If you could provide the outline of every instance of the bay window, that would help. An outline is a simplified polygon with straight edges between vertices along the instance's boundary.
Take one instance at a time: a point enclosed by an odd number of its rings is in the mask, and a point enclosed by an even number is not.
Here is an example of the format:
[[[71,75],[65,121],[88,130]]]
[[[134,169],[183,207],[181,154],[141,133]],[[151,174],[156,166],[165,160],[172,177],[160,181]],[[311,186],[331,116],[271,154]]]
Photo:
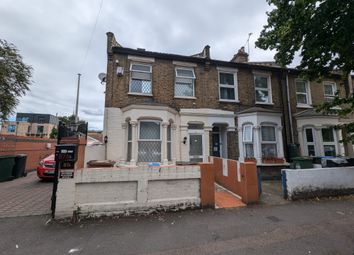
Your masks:
[[[242,139],[244,146],[245,157],[248,158],[253,158],[254,156],[253,137],[253,126],[248,124],[243,126]]]
[[[326,156],[336,156],[336,146],[335,135],[335,131],[333,128],[327,127],[329,128],[322,128],[321,130],[323,146],[324,154]]]
[[[307,156],[316,156],[316,153],[315,132],[314,128],[310,127],[306,127],[308,128],[305,128],[305,144],[307,151]]]
[[[132,126],[128,121],[128,130],[127,147],[127,161],[130,161],[132,158]]]
[[[272,96],[270,80],[270,75],[264,74],[256,74],[254,75],[255,91],[256,103],[265,104],[272,104]]]
[[[139,122],[139,127],[138,150],[138,162],[161,162],[161,123],[158,121],[149,121],[145,120]]]
[[[192,68],[181,68],[177,67],[175,70],[175,97],[193,97],[195,96],[194,83],[196,77],[195,76],[194,69]]]
[[[135,94],[142,94],[151,95],[152,93],[152,65],[132,63],[130,67],[130,81],[129,92]]]
[[[172,161],[172,132],[171,123],[170,123],[167,128],[167,157],[168,161]]]
[[[275,128],[274,126],[261,126],[261,148],[262,156],[263,158],[272,157],[277,157],[277,142]]]

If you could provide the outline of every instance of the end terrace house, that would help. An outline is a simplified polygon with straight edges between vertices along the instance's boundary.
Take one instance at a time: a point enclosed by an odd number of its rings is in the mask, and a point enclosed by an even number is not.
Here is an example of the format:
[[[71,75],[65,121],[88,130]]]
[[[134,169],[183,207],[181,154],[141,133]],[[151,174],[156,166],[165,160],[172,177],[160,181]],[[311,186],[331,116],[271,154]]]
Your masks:
[[[315,112],[313,106],[327,100],[332,100],[337,89],[342,96],[352,92],[351,88],[345,86],[338,74],[319,83],[302,80],[295,69],[284,69],[272,62],[248,62],[248,54],[242,48],[228,61],[212,60],[209,46],[205,46],[201,53],[190,56],[153,52],[142,49],[133,49],[124,47],[117,42],[113,33],[107,32],[107,70],[105,100],[104,131],[107,137],[106,158],[117,161],[121,164],[135,165],[150,162],[160,162],[165,165],[183,161],[200,162],[208,160],[208,156],[215,156],[243,161],[250,159],[255,160],[259,166],[272,164],[281,166],[286,163],[292,144],[298,144],[302,155],[318,156],[325,155],[348,155],[353,153],[353,146],[345,146],[339,142],[342,136],[340,131],[333,129],[333,125],[346,121],[334,115],[326,116]]]

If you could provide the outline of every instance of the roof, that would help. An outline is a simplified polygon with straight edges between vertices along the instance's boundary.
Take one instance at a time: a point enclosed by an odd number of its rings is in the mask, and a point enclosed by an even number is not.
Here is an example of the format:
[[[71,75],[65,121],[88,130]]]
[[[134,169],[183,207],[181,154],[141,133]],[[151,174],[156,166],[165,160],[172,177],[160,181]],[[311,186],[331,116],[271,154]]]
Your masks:
[[[338,117],[337,115],[333,114],[324,114],[320,112],[318,112],[314,109],[312,108],[310,109],[309,109],[299,112],[295,114],[294,113],[294,117]]]
[[[139,56],[144,57],[149,57],[163,59],[181,61],[205,64],[235,68],[247,68],[261,70],[270,70],[279,72],[286,71],[289,73],[299,74],[299,70],[295,68],[281,67],[273,62],[238,62],[226,61],[208,58],[201,57],[197,54],[190,56],[175,54],[158,52],[148,51],[144,49],[135,49],[119,46],[112,46],[112,53],[131,55]],[[341,76],[337,73],[333,73],[333,76]]]
[[[252,107],[248,108],[244,110],[237,113],[237,115],[241,114],[250,113],[260,112],[267,113],[275,113],[280,114],[281,112],[273,110],[260,107]]]

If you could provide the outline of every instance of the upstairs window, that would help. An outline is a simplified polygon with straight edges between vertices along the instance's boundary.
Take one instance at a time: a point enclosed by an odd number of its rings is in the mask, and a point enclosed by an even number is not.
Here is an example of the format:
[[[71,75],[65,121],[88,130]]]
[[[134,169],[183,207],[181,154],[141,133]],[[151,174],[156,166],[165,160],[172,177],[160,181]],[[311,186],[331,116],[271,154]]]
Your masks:
[[[271,104],[272,102],[272,97],[270,80],[270,76],[265,74],[255,74],[254,78],[256,98],[256,103],[265,104]]]
[[[133,64],[135,63],[131,64],[130,69],[131,74],[129,91],[130,93],[151,95],[152,93],[152,67],[151,65],[141,64]]]
[[[238,99],[237,92],[237,88],[236,83],[237,85],[237,79],[236,72],[233,72],[219,71],[219,87],[220,101],[237,101]]]
[[[336,90],[336,84],[332,82],[325,82],[324,85],[324,98],[325,102],[330,102],[334,99],[337,88]]]
[[[262,156],[263,158],[272,157],[277,157],[277,145],[275,127],[273,126],[262,126],[261,129],[261,146]]]
[[[300,106],[307,106],[311,104],[310,91],[309,83],[307,81],[298,79],[298,80],[295,81],[296,87],[296,93],[297,105]]]
[[[194,87],[195,75],[194,70],[191,68],[176,68],[175,73],[176,77],[175,78],[175,97],[194,97],[195,95]]]

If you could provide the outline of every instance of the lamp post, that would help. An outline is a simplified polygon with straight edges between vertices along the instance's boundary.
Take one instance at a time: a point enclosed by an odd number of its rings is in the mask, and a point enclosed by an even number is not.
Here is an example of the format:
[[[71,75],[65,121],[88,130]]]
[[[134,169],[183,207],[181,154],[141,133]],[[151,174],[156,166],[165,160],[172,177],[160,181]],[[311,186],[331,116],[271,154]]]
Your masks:
[[[78,77],[77,90],[76,104],[75,113],[75,122],[77,125],[78,121],[78,111],[79,99],[80,83],[80,79],[81,75],[82,74],[78,73]]]

